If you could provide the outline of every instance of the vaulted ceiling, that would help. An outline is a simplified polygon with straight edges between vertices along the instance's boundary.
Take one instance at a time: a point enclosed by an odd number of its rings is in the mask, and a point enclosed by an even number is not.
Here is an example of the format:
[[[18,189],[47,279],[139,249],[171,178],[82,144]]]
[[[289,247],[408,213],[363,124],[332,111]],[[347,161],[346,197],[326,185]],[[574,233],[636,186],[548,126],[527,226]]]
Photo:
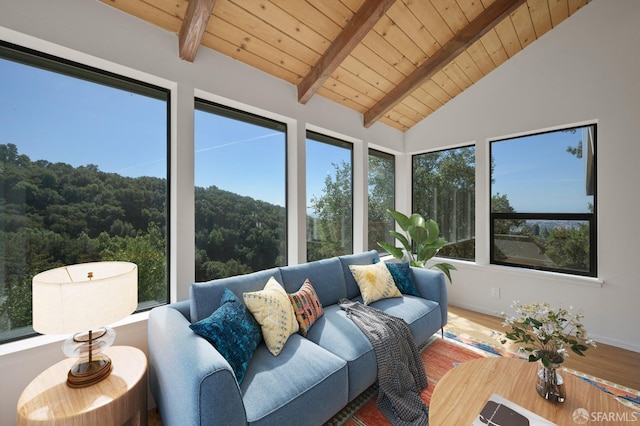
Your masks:
[[[586,5],[588,0],[129,0],[99,0],[177,35],[176,54],[186,61],[196,61],[199,46],[217,51],[297,86],[299,102],[305,103],[314,96],[322,96],[362,113],[365,128],[378,121],[403,131],[409,129]]]

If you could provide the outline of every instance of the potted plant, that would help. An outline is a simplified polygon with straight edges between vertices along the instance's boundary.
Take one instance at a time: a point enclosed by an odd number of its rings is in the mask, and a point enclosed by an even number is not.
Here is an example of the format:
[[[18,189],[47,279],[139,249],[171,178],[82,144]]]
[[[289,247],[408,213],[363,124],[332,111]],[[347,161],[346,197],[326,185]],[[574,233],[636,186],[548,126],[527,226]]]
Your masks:
[[[428,260],[435,256],[438,252],[447,242],[444,238],[439,238],[439,225],[432,219],[426,220],[422,215],[415,213],[409,217],[395,210],[387,209],[387,211],[394,219],[402,230],[403,233],[393,230],[389,233],[396,238],[402,244],[402,248],[383,242],[376,243],[396,258],[402,260],[408,258],[410,266],[424,268]],[[451,270],[456,270],[455,266],[448,263],[437,263],[432,266],[441,270],[447,277],[452,284]]]
[[[503,325],[510,329],[500,341],[504,344],[509,340],[522,345],[519,350],[529,354],[528,358],[530,362],[540,361],[543,367],[538,371],[536,389],[538,393],[546,399],[557,402],[564,402],[566,398],[564,382],[557,370],[568,354],[567,347],[577,354],[583,356],[589,345],[596,347],[596,343],[587,333],[582,323],[583,313],[575,313],[563,308],[554,309],[547,303],[534,303],[526,305],[515,301],[512,306],[515,310],[517,315],[509,318],[505,313],[501,314],[505,321]]]
[[[506,343],[507,339],[522,345],[521,350],[529,354],[528,358],[530,362],[540,361],[545,366],[549,366],[559,359],[568,356],[567,348],[579,355],[583,356],[589,345],[596,347],[596,343],[587,333],[581,321],[583,317],[583,313],[573,313],[570,307],[568,310],[563,308],[553,309],[549,303],[543,303],[521,304],[515,301],[511,306],[516,312],[517,316],[509,317],[504,313],[500,314],[505,320],[503,325],[511,330],[505,334],[505,338],[501,339],[501,343]]]

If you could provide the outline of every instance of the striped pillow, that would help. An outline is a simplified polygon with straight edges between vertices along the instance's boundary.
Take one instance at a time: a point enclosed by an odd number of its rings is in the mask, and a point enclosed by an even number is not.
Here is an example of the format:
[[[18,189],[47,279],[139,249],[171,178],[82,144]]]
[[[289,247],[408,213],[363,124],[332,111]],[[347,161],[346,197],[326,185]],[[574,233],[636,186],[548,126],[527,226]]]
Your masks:
[[[289,294],[288,295],[295,312],[296,318],[299,324],[299,331],[303,336],[307,336],[308,331],[315,321],[323,315],[323,308],[309,279],[306,279],[302,286],[297,292]]]

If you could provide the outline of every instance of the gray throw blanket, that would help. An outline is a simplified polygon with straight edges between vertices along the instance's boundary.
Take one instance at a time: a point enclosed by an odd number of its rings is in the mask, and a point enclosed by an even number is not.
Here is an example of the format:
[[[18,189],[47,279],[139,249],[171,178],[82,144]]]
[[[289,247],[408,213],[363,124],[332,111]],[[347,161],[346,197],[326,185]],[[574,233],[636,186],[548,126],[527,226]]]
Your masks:
[[[403,319],[389,315],[372,307],[348,300],[342,299],[339,304],[348,317],[359,327],[372,343],[377,360],[379,390],[377,404],[380,410],[394,426],[423,425],[428,425],[428,408],[420,398],[420,392],[428,386],[427,378],[421,358],[407,324]]]

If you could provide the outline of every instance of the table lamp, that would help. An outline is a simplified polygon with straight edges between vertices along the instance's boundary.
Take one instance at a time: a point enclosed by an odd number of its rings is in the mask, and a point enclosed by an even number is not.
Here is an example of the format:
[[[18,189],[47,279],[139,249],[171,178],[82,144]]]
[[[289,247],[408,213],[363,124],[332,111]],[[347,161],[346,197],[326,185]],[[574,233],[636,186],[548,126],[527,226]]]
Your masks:
[[[63,351],[67,356],[79,358],[68,373],[67,385],[74,388],[85,387],[99,382],[108,376],[112,369],[111,360],[102,351],[113,343],[115,336],[115,331],[107,326],[126,317],[135,311],[138,303],[137,290],[138,276],[136,264],[128,262],[94,262],[56,268],[38,274],[32,279],[33,325],[34,330],[43,334],[74,334],[63,343]]]

